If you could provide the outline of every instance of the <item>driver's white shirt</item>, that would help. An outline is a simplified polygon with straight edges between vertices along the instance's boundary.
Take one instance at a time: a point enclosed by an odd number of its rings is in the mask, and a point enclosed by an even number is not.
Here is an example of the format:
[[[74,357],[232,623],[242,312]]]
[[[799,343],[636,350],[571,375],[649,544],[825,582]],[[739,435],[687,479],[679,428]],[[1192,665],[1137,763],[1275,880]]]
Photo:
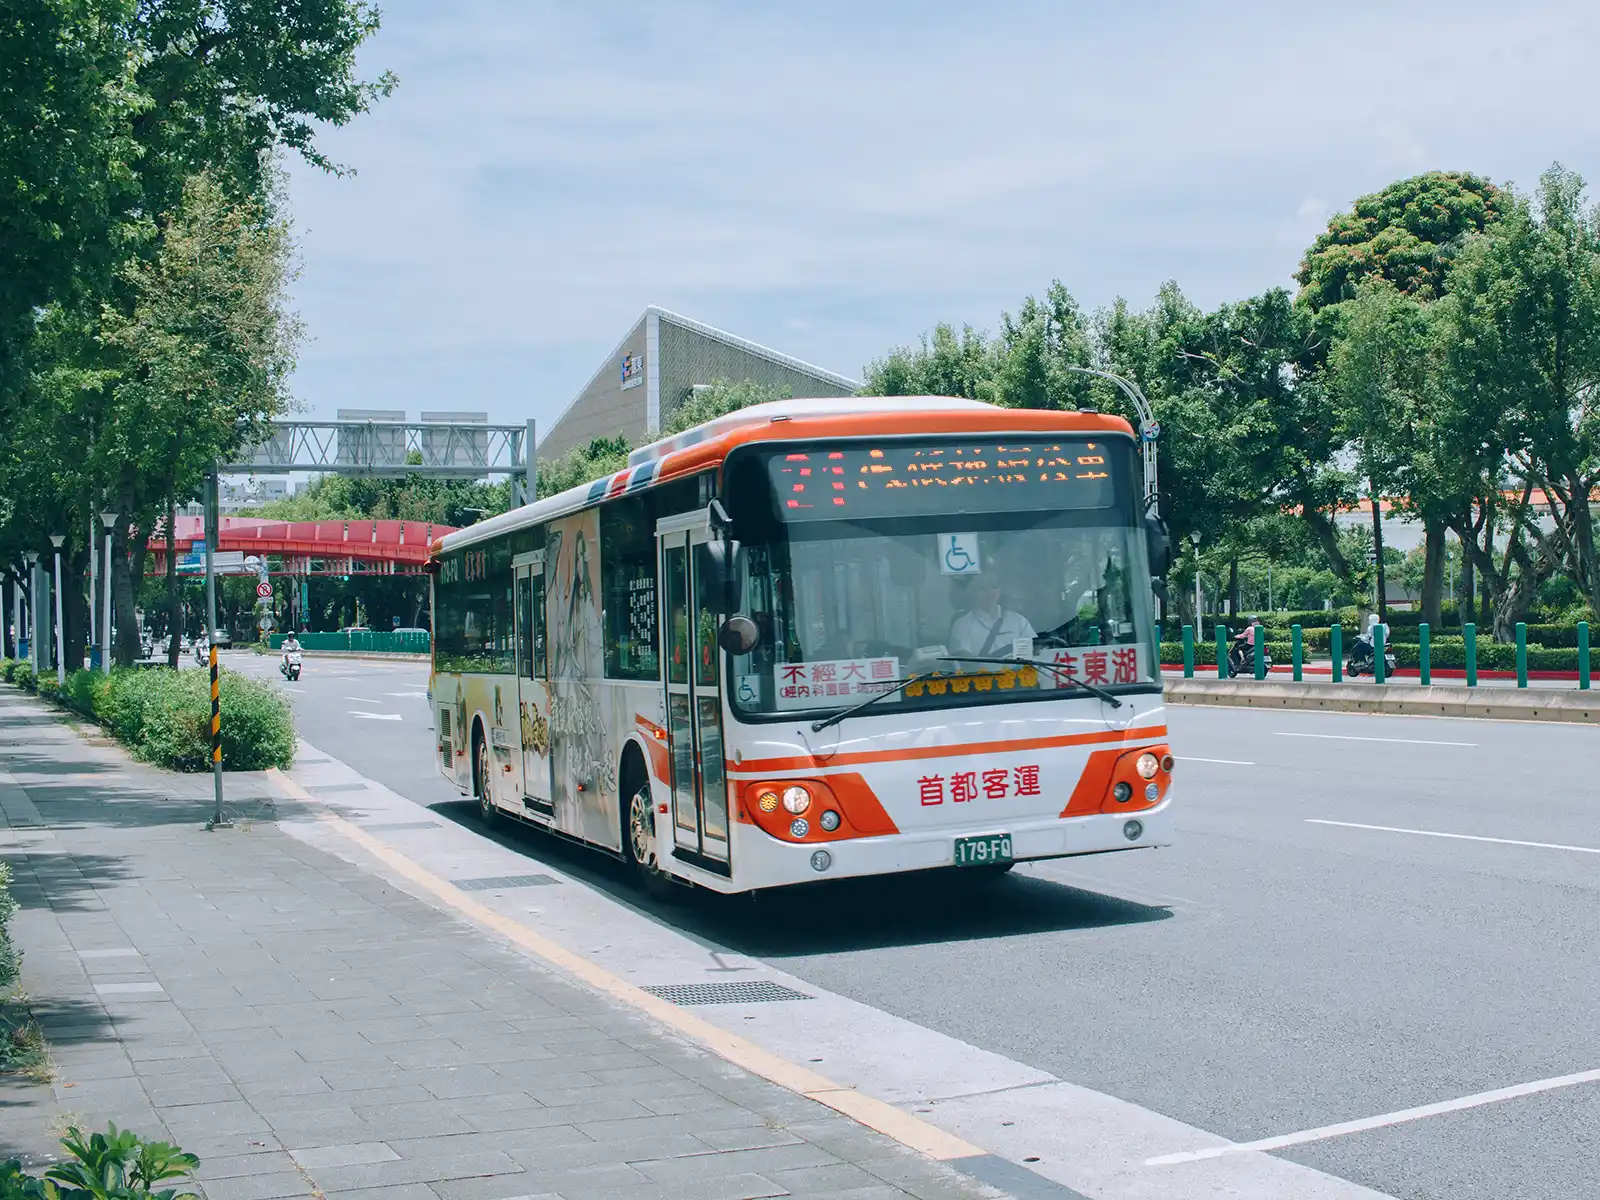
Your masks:
[[[957,618],[952,627],[952,652],[988,656],[1010,656],[1014,640],[1023,638],[1032,639],[1037,635],[1027,619],[1015,611],[1002,608],[994,617],[975,608]]]

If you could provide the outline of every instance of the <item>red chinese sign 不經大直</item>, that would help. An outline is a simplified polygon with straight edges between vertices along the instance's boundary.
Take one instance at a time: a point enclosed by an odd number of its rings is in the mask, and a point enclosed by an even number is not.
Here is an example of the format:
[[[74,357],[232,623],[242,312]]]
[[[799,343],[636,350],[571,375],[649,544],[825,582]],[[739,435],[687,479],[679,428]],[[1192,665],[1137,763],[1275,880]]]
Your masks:
[[[900,675],[898,659],[893,657],[822,661],[809,663],[781,663],[775,666],[777,707],[781,709],[801,709],[850,703],[892,690]],[[885,698],[886,703],[899,698],[897,694]]]

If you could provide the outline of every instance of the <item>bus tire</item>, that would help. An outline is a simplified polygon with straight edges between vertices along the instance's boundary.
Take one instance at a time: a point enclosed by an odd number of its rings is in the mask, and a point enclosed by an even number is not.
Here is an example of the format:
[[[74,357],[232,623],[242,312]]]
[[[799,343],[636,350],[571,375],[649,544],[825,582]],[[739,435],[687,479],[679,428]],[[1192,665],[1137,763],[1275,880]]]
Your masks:
[[[664,898],[671,890],[671,879],[660,867],[655,833],[654,800],[649,777],[637,752],[633,750],[624,756],[621,773],[624,803],[622,836],[624,855],[650,896]]]
[[[480,725],[474,724],[473,741],[473,789],[478,802],[480,816],[485,825],[493,826],[498,818],[498,811],[490,796],[490,763],[487,743]]]

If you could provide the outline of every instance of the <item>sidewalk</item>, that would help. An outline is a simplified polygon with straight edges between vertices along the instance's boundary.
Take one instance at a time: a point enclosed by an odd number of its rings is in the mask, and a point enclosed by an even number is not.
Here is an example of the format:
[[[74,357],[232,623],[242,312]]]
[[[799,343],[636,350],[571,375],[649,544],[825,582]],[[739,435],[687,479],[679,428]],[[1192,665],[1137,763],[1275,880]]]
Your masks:
[[[176,1142],[203,1159],[198,1181],[209,1200],[324,1197],[328,1200],[739,1200],[758,1197],[969,1198],[1003,1194],[814,1102],[738,1068],[538,963],[490,933],[276,827],[294,808],[263,776],[229,775],[228,792],[236,827],[206,834],[210,777],[176,776],[131,763],[119,748],[70,729],[32,698],[0,686],[0,854],[16,869],[14,938],[25,954],[23,984],[58,1066],[52,1085],[0,1076],[0,1156],[45,1162],[61,1124],[117,1125]]]

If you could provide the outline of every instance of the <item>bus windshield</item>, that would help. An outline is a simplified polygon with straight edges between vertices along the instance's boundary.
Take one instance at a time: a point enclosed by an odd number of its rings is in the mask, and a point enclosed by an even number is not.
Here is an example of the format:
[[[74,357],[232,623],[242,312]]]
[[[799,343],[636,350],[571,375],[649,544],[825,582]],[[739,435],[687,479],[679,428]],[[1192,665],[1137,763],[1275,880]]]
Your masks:
[[[1130,447],[1104,456],[1100,480],[1066,482],[1047,508],[1029,488],[1024,508],[1009,507],[984,482],[874,491],[846,491],[845,514],[832,514],[830,477],[822,474],[821,509],[785,510],[793,492],[793,454],[769,454],[762,472],[772,489],[773,519],[748,521],[741,610],[755,620],[761,639],[750,653],[733,657],[729,691],[737,714],[757,717],[836,709],[890,691],[870,712],[889,712],[1084,696],[1078,681],[1112,689],[1147,690],[1156,680],[1153,616],[1143,535],[1126,482],[1132,456]],[[880,461],[858,454],[842,460],[814,454],[810,462],[842,462],[846,487],[853,488],[860,468],[877,465],[885,476],[916,461],[902,446]],[[988,455],[968,453],[959,466],[985,471],[995,458],[991,444]],[[913,675],[933,676],[896,691],[894,685]]]

